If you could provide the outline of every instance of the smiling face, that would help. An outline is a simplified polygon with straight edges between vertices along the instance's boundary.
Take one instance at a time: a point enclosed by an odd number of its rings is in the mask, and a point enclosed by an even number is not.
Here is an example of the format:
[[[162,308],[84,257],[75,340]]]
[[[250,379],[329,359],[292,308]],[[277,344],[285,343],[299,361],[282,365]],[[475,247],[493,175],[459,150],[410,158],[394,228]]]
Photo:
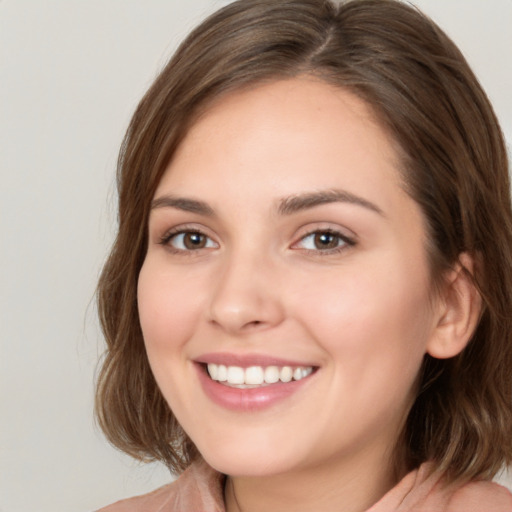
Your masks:
[[[316,467],[359,464],[374,467],[388,460],[411,402],[422,358],[434,338],[438,320],[432,302],[424,223],[418,206],[402,189],[397,156],[390,141],[363,102],[349,93],[313,79],[301,78],[263,85],[222,98],[196,122],[177,151],[155,193],[150,219],[148,252],[139,276],[138,298],[140,318],[149,361],[158,384],[174,414],[206,460],[218,470],[231,475],[271,475]]]

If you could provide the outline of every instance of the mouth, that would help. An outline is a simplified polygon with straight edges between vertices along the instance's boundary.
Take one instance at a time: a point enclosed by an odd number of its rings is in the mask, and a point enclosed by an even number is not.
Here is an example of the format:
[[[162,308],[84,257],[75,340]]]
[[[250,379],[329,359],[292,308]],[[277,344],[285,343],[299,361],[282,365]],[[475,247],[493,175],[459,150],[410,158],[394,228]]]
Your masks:
[[[211,401],[220,406],[231,411],[244,413],[261,411],[282,403],[302,390],[310,387],[315,375],[320,367],[297,361],[284,360],[260,354],[240,355],[225,353],[202,354],[195,362],[198,373],[199,381],[205,394]]]
[[[313,373],[317,369],[312,366],[278,366],[274,365],[264,366],[251,366],[247,367],[233,366],[213,363],[209,363],[204,365],[207,374],[212,380],[229,387],[241,389],[250,389],[264,387],[279,383],[288,383],[304,379]]]

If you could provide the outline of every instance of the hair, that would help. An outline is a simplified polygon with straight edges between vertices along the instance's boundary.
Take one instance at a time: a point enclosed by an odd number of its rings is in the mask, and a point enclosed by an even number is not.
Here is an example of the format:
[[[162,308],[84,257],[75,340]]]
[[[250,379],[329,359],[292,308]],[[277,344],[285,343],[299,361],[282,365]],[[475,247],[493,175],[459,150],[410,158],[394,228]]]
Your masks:
[[[96,411],[99,424],[112,444],[141,460],[162,460],[173,472],[180,472],[200,454],[181,428],[159,390],[148,363],[138,315],[137,281],[147,248],[149,209],[156,187],[189,127],[213,101],[231,92],[266,82],[310,75],[355,94],[368,104],[398,149],[405,189],[421,207],[427,226],[429,260],[433,282],[439,282],[446,270],[456,265],[463,251],[478,261],[472,276],[483,302],[480,321],[466,349],[452,359],[438,360],[426,355],[419,376],[417,395],[400,437],[401,452],[408,469],[430,460],[451,479],[492,478],[503,465],[512,463],[512,226],[507,155],[503,137],[489,101],[458,48],[432,21],[416,9],[397,0],[352,0],[338,5],[326,0],[241,0],[228,5],[208,18],[184,41],[138,105],[122,145],[118,162],[119,224],[117,237],[100,279],[97,295],[100,321],[108,345],[97,381]]]

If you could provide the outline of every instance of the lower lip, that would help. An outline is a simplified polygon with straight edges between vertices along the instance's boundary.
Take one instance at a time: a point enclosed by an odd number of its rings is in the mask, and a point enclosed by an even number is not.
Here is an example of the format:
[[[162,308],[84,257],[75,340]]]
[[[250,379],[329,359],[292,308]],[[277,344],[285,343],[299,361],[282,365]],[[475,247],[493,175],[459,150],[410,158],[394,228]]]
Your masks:
[[[287,383],[280,382],[262,387],[243,389],[227,386],[211,379],[202,365],[197,365],[200,382],[205,393],[213,402],[227,409],[235,411],[256,411],[271,407],[273,405],[289,397],[295,393],[309,381],[314,374],[300,380]]]

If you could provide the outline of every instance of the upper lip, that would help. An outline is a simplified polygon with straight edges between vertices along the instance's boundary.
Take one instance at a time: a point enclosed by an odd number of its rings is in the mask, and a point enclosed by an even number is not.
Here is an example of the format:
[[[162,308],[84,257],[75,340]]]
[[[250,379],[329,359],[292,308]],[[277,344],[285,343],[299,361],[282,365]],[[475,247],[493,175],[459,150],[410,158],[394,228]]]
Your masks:
[[[264,367],[273,366],[310,367],[314,367],[316,366],[308,362],[294,360],[260,354],[238,354],[230,353],[217,352],[204,354],[194,359],[195,363],[206,364],[213,363],[228,366],[235,366],[245,368],[253,366],[259,366]]]

